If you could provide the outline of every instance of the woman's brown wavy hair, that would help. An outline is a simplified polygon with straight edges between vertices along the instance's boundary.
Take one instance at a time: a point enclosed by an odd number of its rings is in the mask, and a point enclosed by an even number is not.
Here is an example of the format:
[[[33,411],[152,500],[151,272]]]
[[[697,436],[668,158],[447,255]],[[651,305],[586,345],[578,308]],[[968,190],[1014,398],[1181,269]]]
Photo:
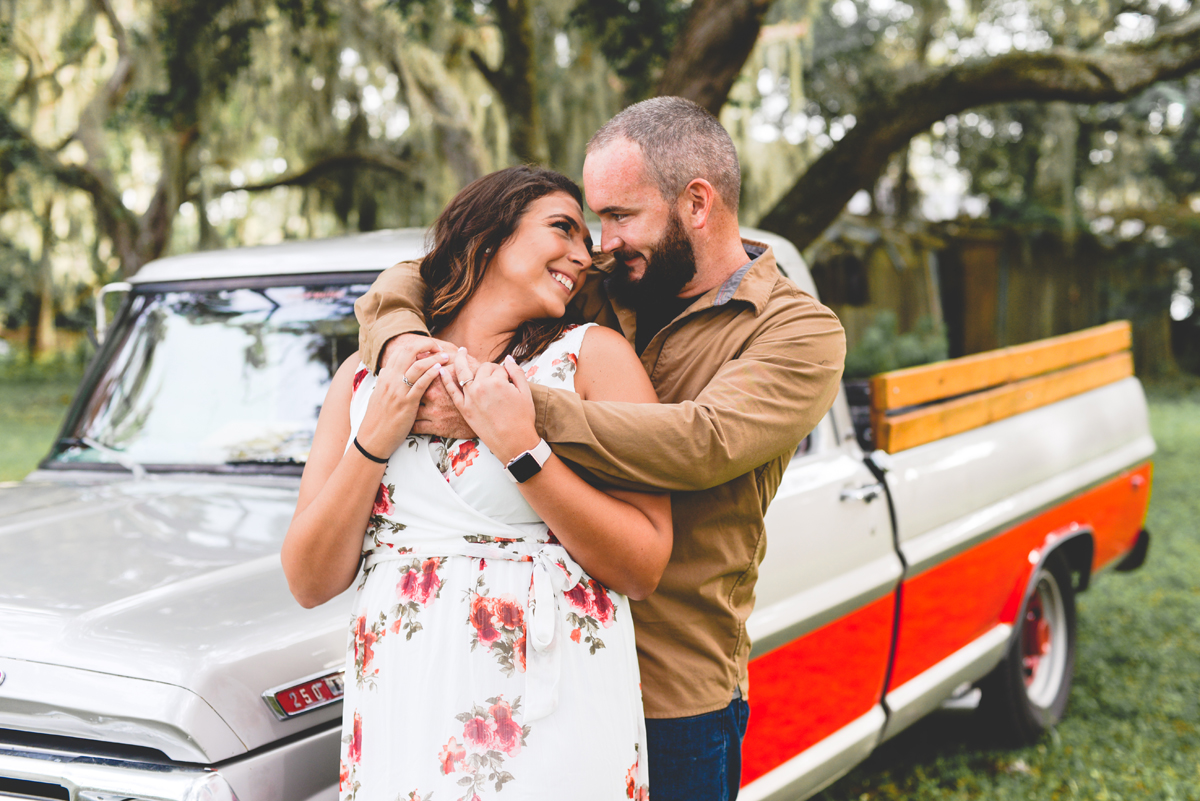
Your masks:
[[[478,288],[493,256],[515,232],[523,215],[534,201],[557,192],[569,194],[582,208],[582,195],[576,183],[559,173],[534,166],[517,166],[494,172],[476,180],[460,191],[442,212],[430,232],[431,247],[419,270],[427,288],[425,307],[427,324],[434,335],[449,324]],[[563,318],[530,320],[521,325],[496,361],[510,354],[519,361],[538,355],[575,320],[570,310]]]

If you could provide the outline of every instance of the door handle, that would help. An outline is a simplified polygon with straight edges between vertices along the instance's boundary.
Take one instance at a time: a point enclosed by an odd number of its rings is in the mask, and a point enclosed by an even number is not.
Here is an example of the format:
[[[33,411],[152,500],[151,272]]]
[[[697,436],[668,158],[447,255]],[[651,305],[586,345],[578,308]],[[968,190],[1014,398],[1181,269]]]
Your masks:
[[[883,492],[883,486],[879,482],[855,488],[843,489],[840,494],[840,501],[860,501],[868,504],[882,496]]]

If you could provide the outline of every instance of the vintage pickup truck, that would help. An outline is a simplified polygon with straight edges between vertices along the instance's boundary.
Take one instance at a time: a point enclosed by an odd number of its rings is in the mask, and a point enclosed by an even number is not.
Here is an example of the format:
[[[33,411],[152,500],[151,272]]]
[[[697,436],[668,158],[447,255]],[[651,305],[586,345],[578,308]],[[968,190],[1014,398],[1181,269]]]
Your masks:
[[[0,798],[88,801],[297,801],[335,798],[348,597],[305,611],[289,595],[278,556],[319,408],[336,366],[357,346],[352,304],[382,268],[422,252],[422,231],[401,231],[166,258],[148,265],[132,280],[105,338],[49,455],[25,481],[0,488]],[[742,799],[800,799],[833,781],[878,745],[954,695],[982,687],[981,716],[1021,739],[1036,737],[1064,713],[1073,668],[1074,598],[1106,566],[1136,567],[1146,554],[1145,516],[1154,450],[1141,386],[1131,373],[1128,326],[1115,324],[1053,340],[878,376],[858,431],[844,393],[795,454],[767,516],[769,545],[752,618],[751,719],[745,750]],[[816,289],[797,251],[779,237],[748,230],[747,237],[771,243],[783,269],[811,293]]]

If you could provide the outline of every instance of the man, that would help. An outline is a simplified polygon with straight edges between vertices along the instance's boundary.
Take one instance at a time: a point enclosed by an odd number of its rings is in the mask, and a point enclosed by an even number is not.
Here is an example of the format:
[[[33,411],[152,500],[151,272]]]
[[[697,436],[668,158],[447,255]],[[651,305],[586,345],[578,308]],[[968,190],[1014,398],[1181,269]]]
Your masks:
[[[600,129],[589,143],[583,173],[587,205],[601,218],[603,254],[574,302],[584,317],[623,332],[635,347],[662,401],[661,406],[583,401],[573,393],[533,386],[539,432],[558,454],[615,486],[671,490],[675,530],[673,554],[655,594],[633,605],[647,724],[651,789],[656,801],[735,798],[740,780],[740,747],[747,720],[749,642],[744,624],[753,607],[755,581],[765,548],[763,516],[794,450],[832,404],[839,385],[845,349],[844,335],[835,315],[778,273],[770,247],[740,239],[737,217],[741,175],[733,142],[713,116],[688,100],[661,96],[629,107]],[[411,333],[426,331],[419,312],[424,293],[413,262],[386,270],[357,305],[363,360],[374,369],[383,346],[388,361],[405,364],[434,341]],[[445,406],[430,398],[415,431],[463,437]]]

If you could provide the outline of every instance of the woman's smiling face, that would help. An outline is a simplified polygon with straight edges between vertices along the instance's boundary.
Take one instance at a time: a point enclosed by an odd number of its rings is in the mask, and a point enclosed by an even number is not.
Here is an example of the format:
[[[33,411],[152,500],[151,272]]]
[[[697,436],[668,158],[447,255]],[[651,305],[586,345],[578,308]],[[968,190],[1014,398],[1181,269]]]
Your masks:
[[[591,264],[591,239],[583,220],[581,208],[571,196],[563,192],[555,192],[530,203],[523,214],[513,235],[499,248],[485,274],[481,287],[502,293],[522,320],[560,317],[565,313],[567,304],[581,285],[584,273]]]

